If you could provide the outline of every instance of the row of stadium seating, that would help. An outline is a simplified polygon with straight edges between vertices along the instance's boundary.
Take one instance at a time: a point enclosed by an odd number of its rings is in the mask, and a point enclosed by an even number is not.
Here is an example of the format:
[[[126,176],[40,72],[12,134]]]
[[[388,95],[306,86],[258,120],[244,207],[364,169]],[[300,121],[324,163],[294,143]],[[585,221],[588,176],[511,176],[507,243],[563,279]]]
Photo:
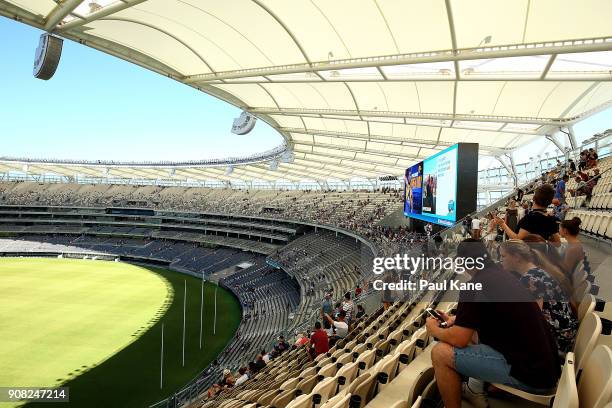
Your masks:
[[[123,185],[40,184],[32,182],[0,182],[0,204],[13,205],[79,206],[90,207],[111,207],[119,202],[160,209],[246,215],[250,216],[267,215],[278,218],[321,223],[354,230],[376,241],[379,237],[374,228],[375,224],[385,216],[401,208],[402,203],[399,191],[389,190],[370,192],[301,191],[251,190],[204,188],[163,187]]]
[[[439,399],[430,356],[431,347],[435,340],[429,337],[424,328],[424,308],[431,307],[451,313],[457,304],[445,297],[443,302],[421,300],[413,303],[397,302],[388,310],[379,309],[365,320],[358,322],[349,335],[326,353],[311,361],[304,348],[298,348],[269,363],[264,370],[240,387],[225,390],[211,399],[201,399],[189,408],[220,407],[224,408],[245,407],[308,408],[313,406],[325,408],[368,407],[372,408],[401,407],[420,407],[424,401]],[[556,407],[579,407],[602,407],[612,400],[612,350],[604,345],[597,346],[602,332],[602,323],[596,309],[596,299],[591,293],[591,283],[598,274],[589,274],[583,263],[574,272],[575,297],[579,299],[578,318],[580,323],[573,351],[567,355],[557,392],[550,395],[532,395],[503,386],[498,386],[521,398],[547,405],[554,399]],[[520,400],[515,400],[513,406],[521,406]],[[438,292],[437,299],[444,295]]]

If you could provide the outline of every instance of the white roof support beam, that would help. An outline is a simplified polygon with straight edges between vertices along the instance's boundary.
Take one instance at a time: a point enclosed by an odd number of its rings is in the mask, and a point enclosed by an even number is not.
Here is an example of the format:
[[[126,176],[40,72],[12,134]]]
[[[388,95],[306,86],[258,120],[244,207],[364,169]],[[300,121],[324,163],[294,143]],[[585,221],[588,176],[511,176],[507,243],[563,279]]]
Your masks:
[[[60,3],[58,3],[46,17],[44,27],[45,31],[50,32],[67,16],[83,2],[83,0],[65,0]]]
[[[580,118],[569,118],[565,119],[553,118],[519,117],[506,116],[484,115],[475,115],[444,113],[398,112],[394,111],[362,110],[358,111],[352,110],[326,109],[286,108],[281,109],[268,107],[252,107],[248,109],[251,113],[258,114],[285,115],[309,115],[352,116],[360,117],[360,116],[417,119],[473,121],[484,122],[509,123],[531,124],[560,126],[572,123]]]
[[[390,55],[374,57],[306,63],[236,70],[192,75],[185,77],[185,82],[194,83],[218,80],[233,79],[284,74],[307,73],[315,73],[319,71],[403,65],[442,62],[450,62],[483,59],[543,55],[607,51],[612,51],[612,37],[603,37],[555,42],[520,44],[512,44],[500,46],[435,51],[419,53]]]
[[[135,6],[147,0],[120,0],[122,1],[110,5],[92,13],[82,17],[78,16],[75,19],[68,22],[57,27],[58,30],[63,31],[69,30],[86,24],[116,13],[120,11]]]
[[[315,136],[317,135],[348,139],[363,140],[370,140],[374,141],[398,143],[399,146],[414,145],[414,147],[421,147],[425,144],[444,146],[450,146],[457,143],[451,142],[447,142],[436,140],[415,139],[383,135],[356,133],[343,132],[314,129],[288,128],[279,128],[288,133],[306,134]],[[480,144],[480,149],[488,151],[495,154],[501,154],[506,153],[509,149],[502,148]],[[304,142],[298,141],[301,145]]]

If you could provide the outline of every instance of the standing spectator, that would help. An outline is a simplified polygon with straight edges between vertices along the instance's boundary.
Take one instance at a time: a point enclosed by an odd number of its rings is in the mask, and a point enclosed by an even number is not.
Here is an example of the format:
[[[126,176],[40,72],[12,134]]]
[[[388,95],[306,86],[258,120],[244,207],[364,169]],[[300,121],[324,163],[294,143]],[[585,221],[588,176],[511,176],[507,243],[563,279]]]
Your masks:
[[[508,204],[508,208],[506,210],[505,218],[505,222],[512,230],[516,232],[516,228],[518,223],[518,211],[516,207],[516,203],[515,201],[511,199]]]
[[[463,223],[463,235],[465,236],[469,235],[471,231],[472,219],[471,215],[467,215],[464,220]]]
[[[524,194],[524,191],[520,188],[517,189],[516,197],[516,201],[518,202],[522,202]]]
[[[360,296],[362,292],[362,288],[359,286],[361,285],[357,285],[355,291],[355,298],[356,298]]]
[[[471,227],[471,237],[474,239],[480,239],[480,231],[481,227],[479,218],[475,218],[472,220]]]
[[[555,217],[547,215],[547,208],[552,202],[554,195],[554,188],[549,184],[543,184],[536,189],[534,194],[532,210],[521,219],[517,226],[518,232],[512,231],[506,223],[501,218],[497,217],[495,221],[504,231],[510,239],[523,239],[530,234],[536,234],[542,236],[545,240],[553,242],[559,242],[558,225]]]
[[[354,310],[355,306],[353,301],[351,300],[351,296],[350,292],[346,292],[344,296],[344,299],[341,305],[341,310],[345,312],[346,319],[347,323],[350,323],[354,315]]]
[[[315,324],[314,329],[310,337],[310,342],[312,345],[311,356],[314,360],[318,355],[325,353],[329,351],[329,341],[327,332],[321,328],[321,323],[317,321]]]
[[[557,199],[562,203],[566,202],[565,201],[566,187],[566,183],[569,179],[569,175],[565,175],[556,183],[554,198]]]
[[[333,305],[331,297],[331,293],[327,292],[322,302],[322,308],[324,312],[330,315],[332,315],[333,309]]]
[[[572,174],[576,171],[576,165],[573,159],[569,159],[569,173]]]

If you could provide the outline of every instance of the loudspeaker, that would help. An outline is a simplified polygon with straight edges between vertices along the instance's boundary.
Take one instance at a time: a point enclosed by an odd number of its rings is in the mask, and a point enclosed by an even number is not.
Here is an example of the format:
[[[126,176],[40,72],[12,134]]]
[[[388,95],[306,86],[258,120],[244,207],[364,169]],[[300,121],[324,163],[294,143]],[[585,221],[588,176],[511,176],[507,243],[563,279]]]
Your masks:
[[[51,35],[47,33],[40,35],[38,48],[36,50],[33,72],[34,77],[44,80],[50,79],[55,73],[59,63],[61,56],[63,41],[62,39]]]
[[[254,128],[257,118],[249,113],[243,111],[238,118],[234,119],[232,129],[232,133],[239,135],[243,135],[248,133]]]

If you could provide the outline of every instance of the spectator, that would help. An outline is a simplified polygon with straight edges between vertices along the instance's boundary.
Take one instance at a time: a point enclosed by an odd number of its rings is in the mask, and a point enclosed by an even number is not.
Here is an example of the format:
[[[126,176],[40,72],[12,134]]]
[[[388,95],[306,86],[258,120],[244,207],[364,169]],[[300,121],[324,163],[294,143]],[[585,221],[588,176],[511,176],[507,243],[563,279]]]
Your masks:
[[[261,350],[260,355],[261,353],[263,361],[267,364],[270,360],[271,358],[270,354],[265,351],[266,350]]]
[[[239,376],[236,381],[235,386],[239,386],[245,382],[249,379],[249,375],[247,373],[247,368],[245,367],[241,367],[238,371]]]
[[[576,165],[573,159],[569,159],[569,173],[572,174],[576,171]]]
[[[327,292],[322,302],[322,308],[324,312],[330,315],[332,314],[332,310],[333,310],[332,304],[331,293]]]
[[[553,216],[559,221],[563,221],[565,218],[566,214],[569,209],[569,206],[564,202],[562,202],[556,198],[552,200],[553,208]]]
[[[503,243],[500,247],[500,254],[502,265],[507,271],[518,273],[520,277],[520,281],[533,295],[556,338],[559,352],[563,358],[566,353],[572,350],[578,326],[577,318],[569,303],[569,299],[559,283],[544,270],[536,266],[534,261],[535,255],[527,244],[519,240],[511,240]]]
[[[356,318],[359,319],[365,316],[365,312],[364,308],[360,303],[358,306],[357,304],[357,309]]]
[[[520,221],[528,212],[529,206],[527,202],[524,202],[520,204],[517,209],[517,227],[518,225],[518,221]]]
[[[540,235],[530,234],[522,241],[528,244],[534,256],[533,260],[537,267],[544,270],[560,284],[568,298],[571,298],[573,290],[571,282],[566,275],[562,263],[562,259],[557,252],[556,248],[552,248],[550,244],[545,241]]]
[[[234,386],[236,381],[235,377],[234,377],[229,369],[224,369],[223,372],[223,378],[220,384],[220,386],[226,388],[230,388]]]
[[[335,334],[334,336],[330,337],[330,347],[334,345],[337,341],[339,339],[346,337],[348,333],[348,325],[345,320],[346,316],[346,311],[342,310],[335,321],[327,314],[323,314],[323,316],[330,324],[334,328]]]
[[[344,299],[341,305],[341,310],[345,312],[347,324],[348,322],[349,324],[352,319],[354,314],[354,310],[355,306],[353,301],[351,300],[351,296],[350,292],[348,292],[344,294]]]
[[[517,191],[516,196],[516,200],[517,202],[521,202],[523,199],[524,195],[524,191],[520,188],[518,188]]]
[[[575,179],[576,184],[576,188],[575,189],[570,191],[574,196],[577,196],[586,195],[586,188],[587,186],[586,181],[583,180],[580,176],[576,176]]]
[[[560,372],[556,343],[537,303],[533,301],[529,292],[513,277],[491,262],[482,242],[468,238],[458,246],[457,256],[467,259],[484,258],[485,268],[466,268],[471,278],[470,282],[482,284],[482,291],[464,291],[460,293],[456,317],[441,313],[449,328],[441,328],[437,319],[428,318],[426,324],[428,334],[440,340],[432,350],[431,357],[439,390],[446,408],[460,408],[462,391],[461,376],[470,377],[468,383],[463,385],[463,394],[475,407],[488,405],[482,382],[502,383],[528,392],[542,394],[550,391],[556,385]],[[478,334],[479,344],[470,344],[474,334]]]
[[[315,324],[314,329],[310,337],[310,342],[312,345],[311,352],[311,356],[314,360],[318,355],[329,352],[329,341],[327,332],[321,328],[321,323],[317,321]]]
[[[263,355],[259,354],[256,357],[254,364],[254,372],[257,372],[264,368],[266,365],[265,361],[263,359]]]
[[[512,231],[516,232],[516,228],[518,223],[518,211],[516,208],[516,202],[512,199],[508,202],[508,206],[506,210],[505,217],[505,222],[509,227]]]
[[[308,344],[309,340],[305,333],[301,332],[303,333],[298,333],[296,340],[296,341],[293,348],[299,348]]]
[[[330,322],[324,319],[323,322],[323,327],[328,336],[328,337],[332,337],[334,334],[334,330]]]
[[[472,220],[471,227],[471,237],[474,239],[479,239],[480,237],[480,230],[481,228],[480,221],[477,217]]]
[[[517,225],[518,233],[512,231],[506,223],[501,218],[497,217],[496,222],[504,231],[510,239],[522,239],[529,234],[536,234],[542,236],[545,240],[553,242],[559,242],[558,225],[555,218],[547,215],[547,207],[552,203],[554,192],[552,185],[548,184],[543,184],[536,189],[534,194],[532,210],[521,219]]]
[[[565,273],[569,276],[573,271],[581,260],[585,260],[585,254],[584,249],[578,237],[580,232],[581,218],[575,217],[570,220],[565,220],[560,223],[560,234],[568,243],[562,248],[563,258],[562,263]]]
[[[564,175],[557,183],[555,187],[555,191],[554,198],[559,200],[562,203],[566,202],[565,201],[566,187],[566,183],[569,179],[569,175]]]
[[[277,355],[281,354],[289,348],[289,347],[285,339],[282,335],[278,337],[278,342],[274,347],[274,349]]]
[[[357,285],[355,291],[355,298],[356,298],[360,296],[362,292],[362,288],[359,286],[361,285]]]

